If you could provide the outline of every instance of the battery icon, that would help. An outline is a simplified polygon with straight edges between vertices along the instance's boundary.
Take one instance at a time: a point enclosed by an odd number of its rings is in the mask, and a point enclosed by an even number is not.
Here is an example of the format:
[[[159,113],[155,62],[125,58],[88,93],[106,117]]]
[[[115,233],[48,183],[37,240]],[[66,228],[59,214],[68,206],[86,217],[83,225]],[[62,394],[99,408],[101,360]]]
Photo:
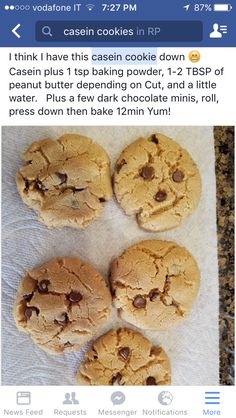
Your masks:
[[[230,4],[214,4],[213,7],[213,11],[220,12],[228,12],[232,10],[232,5]]]

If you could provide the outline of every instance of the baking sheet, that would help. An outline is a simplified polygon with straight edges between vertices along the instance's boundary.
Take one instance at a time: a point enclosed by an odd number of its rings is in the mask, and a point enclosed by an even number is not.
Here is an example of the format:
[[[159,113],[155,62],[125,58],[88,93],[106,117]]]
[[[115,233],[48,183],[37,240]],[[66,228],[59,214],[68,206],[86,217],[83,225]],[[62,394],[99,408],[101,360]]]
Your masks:
[[[2,190],[2,385],[74,385],[76,372],[83,356],[83,351],[57,356],[45,353],[34,344],[29,336],[16,330],[13,318],[12,310],[18,285],[25,272],[47,261],[54,256],[78,256],[89,261],[107,278],[109,264],[112,258],[118,255],[127,247],[142,239],[165,239],[174,241],[190,250],[198,262],[201,272],[201,283],[200,292],[189,319],[173,330],[158,332],[150,331],[142,332],[156,344],[161,344],[171,358],[173,378],[172,385],[219,385],[218,308],[219,301],[218,288],[217,241],[216,226],[216,198],[213,127],[163,127],[159,126],[143,127],[65,127],[4,127],[2,133],[2,175],[3,179]],[[50,230],[38,221],[35,213],[24,205],[17,191],[15,183],[15,173],[21,165],[21,154],[32,141],[49,137],[56,138],[65,133],[78,133],[89,136],[103,146],[110,155],[113,166],[123,148],[138,137],[149,135],[155,132],[160,132],[171,137],[188,150],[198,165],[201,173],[203,186],[202,197],[198,209],[179,227],[173,230],[161,233],[151,233],[143,231],[138,227],[134,218],[125,215],[114,198],[106,204],[101,217],[84,231],[75,230],[67,228]],[[110,320],[101,330],[100,334],[114,326],[127,324],[117,319],[115,310],[113,310]]]

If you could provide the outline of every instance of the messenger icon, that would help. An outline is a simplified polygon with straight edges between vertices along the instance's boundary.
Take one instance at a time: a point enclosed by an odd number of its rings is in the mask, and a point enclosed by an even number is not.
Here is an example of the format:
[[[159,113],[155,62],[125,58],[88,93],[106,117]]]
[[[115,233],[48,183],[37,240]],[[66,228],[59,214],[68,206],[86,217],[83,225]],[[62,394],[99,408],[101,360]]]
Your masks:
[[[120,405],[124,403],[126,398],[123,392],[117,391],[115,392],[113,392],[111,396],[111,400],[113,404],[113,406],[116,405]]]

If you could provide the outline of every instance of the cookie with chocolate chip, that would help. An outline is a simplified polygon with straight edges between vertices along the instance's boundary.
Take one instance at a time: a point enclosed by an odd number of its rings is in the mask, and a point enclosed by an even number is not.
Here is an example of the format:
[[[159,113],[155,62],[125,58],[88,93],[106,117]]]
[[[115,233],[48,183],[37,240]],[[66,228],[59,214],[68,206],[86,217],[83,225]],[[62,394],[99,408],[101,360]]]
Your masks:
[[[65,258],[55,258],[40,267],[28,272],[23,279],[19,287],[15,304],[14,313],[16,324],[19,330],[28,333],[36,344],[41,348],[46,351],[58,354],[68,351],[78,350],[83,346],[93,337],[100,327],[107,319],[110,312],[111,296],[103,278],[90,264],[83,262],[78,258],[63,257]]]
[[[199,202],[201,193],[201,179],[198,168],[188,152],[173,140],[159,133],[154,134],[147,138],[140,138],[128,146],[121,154],[116,164],[114,175],[114,189],[117,200],[127,215],[136,215],[137,221],[142,228],[152,231],[162,231],[174,228],[181,224],[182,221],[195,210]]]
[[[112,190],[110,170],[110,161],[108,156],[104,149],[89,138],[78,135],[67,134],[56,140],[48,139],[35,142],[31,145],[23,155],[24,165],[17,174],[17,186],[20,194],[24,202],[31,208],[35,209],[39,214],[39,220],[49,227],[62,227],[67,226],[75,228],[84,228],[97,218],[100,214],[105,202],[111,199],[112,194]]]
[[[141,329],[147,329],[164,330],[172,327],[179,323],[190,315],[191,309],[198,293],[200,281],[200,273],[196,262],[192,255],[184,248],[173,242],[167,241],[150,240],[141,242],[125,250],[122,255],[113,261],[111,267],[110,281],[115,305],[121,318]]]
[[[91,385],[118,386],[131,385],[135,386],[168,385],[171,383],[171,374],[170,363],[167,355],[161,347],[154,347],[150,341],[139,333],[130,329],[124,329],[112,330],[95,341],[93,345],[86,353],[84,362],[81,364],[77,374],[77,382],[81,385]]]

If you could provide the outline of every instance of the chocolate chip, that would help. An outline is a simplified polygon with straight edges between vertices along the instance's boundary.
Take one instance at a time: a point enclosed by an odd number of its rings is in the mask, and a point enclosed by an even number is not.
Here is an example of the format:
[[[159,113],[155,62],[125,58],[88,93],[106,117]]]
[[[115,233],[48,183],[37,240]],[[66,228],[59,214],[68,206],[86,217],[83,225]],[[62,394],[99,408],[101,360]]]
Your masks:
[[[133,302],[133,306],[139,309],[144,308],[145,308],[146,304],[146,300],[143,296],[139,295],[138,295],[134,298]]]
[[[159,202],[165,201],[167,197],[167,193],[164,191],[159,191],[154,197],[155,200]]]
[[[156,135],[154,133],[151,137],[151,142],[158,144],[159,144],[159,141]]]
[[[128,360],[130,354],[130,350],[129,347],[125,347],[121,348],[118,352],[118,353],[122,360],[127,361],[127,358]]]
[[[55,173],[60,180],[61,182],[60,184],[66,183],[67,181],[67,174],[58,172]]]
[[[28,319],[30,319],[32,315],[33,312],[36,312],[37,316],[39,313],[39,309],[35,307],[26,307],[25,312],[25,317]]]
[[[69,301],[73,302],[76,303],[74,302],[79,302],[81,301],[83,297],[82,297],[81,293],[75,291],[71,291],[69,295],[68,296]]]
[[[23,299],[28,302],[32,299],[33,295],[33,293],[29,294],[27,294],[23,295]]]
[[[155,347],[157,346],[153,347],[152,346],[150,354],[153,355],[157,356],[161,354],[162,352],[162,348],[160,347]]]
[[[140,175],[141,173],[141,175],[145,180],[149,180],[153,179],[155,172],[153,167],[149,166],[144,166],[141,170]]]
[[[28,179],[23,180],[25,181],[25,186],[24,190],[26,191],[30,190],[29,189],[30,184]]]
[[[85,190],[87,188],[80,188],[72,187],[72,191],[75,192],[80,192]]]
[[[75,345],[71,343],[72,342],[67,341],[64,345],[64,347],[72,347]]]
[[[104,198],[99,198],[99,200],[101,203],[106,202],[106,199]]]
[[[38,289],[39,293],[48,293],[48,286],[50,283],[50,281],[45,279],[43,280],[41,280],[38,284]]]
[[[179,183],[183,181],[184,177],[184,173],[182,171],[177,169],[173,174],[172,177],[173,181]]]
[[[156,380],[154,377],[150,376],[146,379],[146,385],[157,385]]]
[[[152,290],[149,294],[149,298],[151,302],[156,301],[158,298],[159,300],[159,294],[156,290]]]
[[[119,384],[122,378],[122,376],[119,372],[114,376],[113,376],[111,380],[111,384],[114,385],[115,383]]]
[[[117,173],[119,173],[122,167],[126,164],[127,164],[125,160],[124,159],[122,160],[118,163],[116,165],[116,169]]]
[[[79,208],[79,204],[77,200],[72,200],[71,205],[72,209],[78,209]]]
[[[67,313],[63,313],[57,317],[54,321],[55,324],[60,325],[65,325],[68,321],[68,317]]]
[[[43,183],[41,183],[43,182],[37,179],[36,181],[35,179],[35,185],[37,190],[44,191],[48,190],[47,189]]]
[[[92,347],[92,350],[94,354],[93,353],[93,357],[95,360],[98,359],[97,351],[96,351],[94,347]]]

